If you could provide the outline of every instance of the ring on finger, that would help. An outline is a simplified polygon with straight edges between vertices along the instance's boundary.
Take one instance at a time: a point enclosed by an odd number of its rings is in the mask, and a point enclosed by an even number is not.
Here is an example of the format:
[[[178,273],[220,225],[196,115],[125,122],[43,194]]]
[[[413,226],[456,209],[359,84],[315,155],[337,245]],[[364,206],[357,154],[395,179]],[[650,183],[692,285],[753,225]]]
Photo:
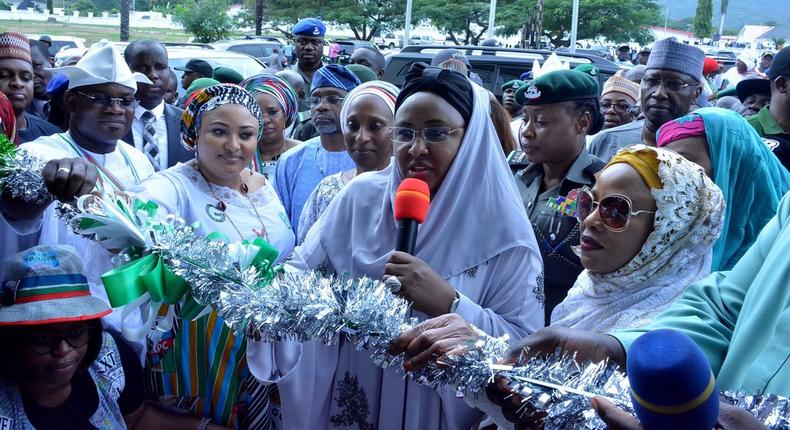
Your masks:
[[[402,290],[402,284],[400,280],[397,276],[391,276],[385,281],[385,285],[389,288],[392,293],[396,293]]]
[[[56,174],[57,175],[62,173],[66,175],[67,176],[70,174],[71,170],[70,168],[66,167],[61,167],[57,169]]]

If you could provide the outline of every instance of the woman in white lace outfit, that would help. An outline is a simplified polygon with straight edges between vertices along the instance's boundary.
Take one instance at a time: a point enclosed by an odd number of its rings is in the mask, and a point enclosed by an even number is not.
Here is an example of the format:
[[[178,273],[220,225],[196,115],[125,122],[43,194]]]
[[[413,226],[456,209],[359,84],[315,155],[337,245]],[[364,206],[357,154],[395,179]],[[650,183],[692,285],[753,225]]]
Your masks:
[[[362,84],[346,95],[340,114],[340,121],[347,151],[356,165],[355,169],[331,175],[323,179],[309,197],[301,214],[298,229],[299,235],[297,243],[302,243],[310,228],[327,208],[332,200],[350,180],[361,173],[382,170],[389,165],[392,152],[392,143],[389,136],[389,129],[393,125],[394,107],[399,91],[397,87],[387,82],[377,80]]]
[[[586,269],[580,274],[565,300],[556,307],[552,314],[551,325],[604,332],[622,328],[644,326],[682,295],[689,284],[708,275],[711,269],[712,248],[721,231],[725,205],[721,191],[706,175],[702,168],[671,151],[638,145],[622,149],[602,171],[591,193],[596,202],[605,201],[610,196],[620,194],[632,200],[631,214],[622,214],[629,209],[605,204],[593,204],[591,212],[582,195],[577,198],[577,213],[581,226],[581,260]],[[626,220],[624,229],[619,231],[617,219]],[[613,213],[611,209],[620,209],[620,213]]]

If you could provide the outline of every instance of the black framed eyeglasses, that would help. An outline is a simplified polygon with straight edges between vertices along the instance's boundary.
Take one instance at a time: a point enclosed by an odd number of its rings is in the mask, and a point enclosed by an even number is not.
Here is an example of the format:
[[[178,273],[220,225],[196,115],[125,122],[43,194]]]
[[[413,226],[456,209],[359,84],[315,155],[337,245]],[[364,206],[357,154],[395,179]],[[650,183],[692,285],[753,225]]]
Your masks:
[[[83,327],[69,331],[64,335],[53,333],[40,333],[36,335],[27,336],[25,339],[26,344],[36,353],[40,355],[47,354],[57,349],[60,344],[64,341],[73,348],[80,348],[88,344],[95,329],[94,327]]]
[[[113,103],[117,103],[120,106],[126,108],[134,106],[136,100],[132,97],[127,97],[119,98],[109,97],[102,95],[92,95],[84,93],[79,91],[75,91],[76,93],[81,95],[91,100],[96,107],[101,108],[106,108],[110,107]]]
[[[390,139],[394,142],[405,144],[410,144],[414,142],[418,136],[422,137],[423,141],[429,144],[440,144],[446,142],[451,134],[453,134],[464,129],[463,127],[452,129],[448,127],[431,127],[421,130],[417,130],[406,127],[391,127],[389,131]]]
[[[643,78],[641,82],[642,87],[646,89],[653,89],[661,85],[665,88],[671,91],[678,91],[692,86],[696,88],[697,85],[695,85],[675,79]]]
[[[612,103],[608,102],[601,102],[600,104],[601,112],[606,113],[609,109],[614,108],[615,112],[620,113],[625,113],[630,111],[633,106],[626,103]]]

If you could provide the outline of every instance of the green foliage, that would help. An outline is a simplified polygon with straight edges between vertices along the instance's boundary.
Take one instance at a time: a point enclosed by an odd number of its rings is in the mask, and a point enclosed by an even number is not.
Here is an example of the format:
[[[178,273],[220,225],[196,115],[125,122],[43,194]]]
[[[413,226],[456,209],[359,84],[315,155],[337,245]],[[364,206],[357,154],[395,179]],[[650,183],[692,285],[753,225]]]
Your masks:
[[[779,37],[775,37],[771,39],[773,41],[775,45],[777,50],[781,50],[785,45],[786,41],[784,38]]]
[[[414,0],[414,10],[415,22],[423,19],[427,20],[434,26],[448,35],[457,42],[465,44],[476,44],[486,31],[489,7],[489,3],[485,1],[477,1],[477,0],[458,2],[450,6],[446,0]],[[513,0],[498,1],[498,10],[505,9]],[[463,34],[462,41],[455,37],[459,34]]]
[[[662,24],[660,8],[654,0],[585,0],[580,2],[577,39],[591,39],[601,36],[615,43],[634,41],[640,44],[646,44],[652,41],[652,36],[646,26]],[[556,46],[567,46],[570,38],[572,11],[572,0],[545,0],[543,19],[544,34]],[[538,0],[515,0],[511,3],[506,3],[498,15],[497,25],[502,27],[499,32],[505,35],[517,34],[536,4]]]
[[[194,37],[195,42],[202,43],[207,43],[222,39],[229,37],[235,28],[236,24],[232,18],[227,15],[228,0],[187,0],[174,7],[174,19],[182,25],[187,33],[191,33]]]
[[[1,0],[0,1],[0,10],[10,10],[10,5],[7,3]]]
[[[394,30],[402,26],[405,9],[405,1],[378,0],[268,0],[263,2],[262,15],[262,20],[284,35],[290,36],[290,29],[300,17],[320,16],[324,22],[348,26],[358,39],[370,40],[377,31]],[[245,0],[245,8],[252,13],[249,26],[254,26],[256,5],[255,0]]]
[[[692,23],[694,33],[697,37],[702,38],[710,37],[713,31],[712,24],[712,0],[697,0],[697,7],[695,16]]]

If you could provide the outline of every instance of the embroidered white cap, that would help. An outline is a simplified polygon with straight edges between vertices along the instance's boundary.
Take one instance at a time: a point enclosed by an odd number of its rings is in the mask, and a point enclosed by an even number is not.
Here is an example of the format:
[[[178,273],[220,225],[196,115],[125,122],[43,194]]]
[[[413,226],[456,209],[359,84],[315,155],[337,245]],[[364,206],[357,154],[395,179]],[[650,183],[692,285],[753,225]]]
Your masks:
[[[153,84],[144,74],[131,71],[120,52],[112,42],[104,39],[93,44],[75,66],[69,66],[51,69],[55,72],[65,75],[69,80],[68,89],[84,86],[111,83],[116,83],[130,88],[136,91],[138,83]]]

